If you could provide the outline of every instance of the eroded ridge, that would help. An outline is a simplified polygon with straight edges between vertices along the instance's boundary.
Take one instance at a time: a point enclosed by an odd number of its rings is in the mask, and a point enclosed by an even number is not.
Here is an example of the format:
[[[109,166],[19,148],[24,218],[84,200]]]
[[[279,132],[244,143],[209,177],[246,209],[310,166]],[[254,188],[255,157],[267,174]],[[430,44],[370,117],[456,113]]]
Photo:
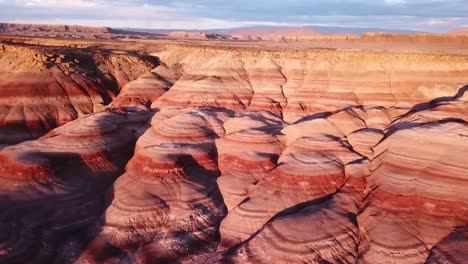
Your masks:
[[[0,46],[0,144],[13,144],[26,140],[38,138],[53,129],[79,117],[101,110],[116,97],[122,87],[133,80],[157,66],[158,62],[156,58],[142,54],[137,54],[126,51],[115,51],[103,48],[77,48],[26,44],[8,41],[3,41]]]
[[[2,198],[2,208],[11,208],[11,201],[24,209],[51,199],[55,204],[32,214],[28,210],[6,211],[2,215],[2,228],[6,230],[0,241],[0,257],[13,262],[32,262],[37,254],[45,261],[88,263],[423,263],[459,263],[467,260],[462,248],[466,246],[468,166],[467,87],[468,57],[404,53],[353,52],[321,50],[299,52],[225,48],[202,48],[169,45],[155,54],[161,62],[159,66],[128,83],[105,111],[80,118],[54,130],[39,139],[0,149]],[[92,210],[77,210],[76,204],[87,204]],[[17,230],[10,230],[18,218],[23,219]],[[25,241],[25,234],[41,234]],[[70,253],[53,255],[65,249]],[[60,165],[63,159],[70,165]]]

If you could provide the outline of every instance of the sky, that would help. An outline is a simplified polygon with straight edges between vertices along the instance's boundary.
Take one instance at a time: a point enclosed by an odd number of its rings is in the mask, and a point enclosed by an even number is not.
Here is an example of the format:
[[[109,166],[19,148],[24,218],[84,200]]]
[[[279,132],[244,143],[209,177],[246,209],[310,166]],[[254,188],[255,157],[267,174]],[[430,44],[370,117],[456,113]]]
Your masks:
[[[312,25],[325,26],[366,27],[392,29],[406,29],[433,32],[445,32],[455,27],[468,27],[468,0],[345,0],[341,1],[335,0],[228,0],[223,1],[211,0],[163,0],[159,1],[141,0],[0,0],[0,22],[55,24],[67,24],[93,26],[108,26],[116,28],[179,29],[214,29],[259,26],[308,26]]]

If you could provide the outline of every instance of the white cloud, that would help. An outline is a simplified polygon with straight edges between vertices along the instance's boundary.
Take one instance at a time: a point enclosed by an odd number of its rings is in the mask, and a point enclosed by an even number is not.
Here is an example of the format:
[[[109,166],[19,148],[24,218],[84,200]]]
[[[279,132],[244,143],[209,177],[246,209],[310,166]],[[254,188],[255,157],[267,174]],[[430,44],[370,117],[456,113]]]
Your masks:
[[[384,0],[384,3],[388,5],[393,5],[404,4],[408,2],[405,0]]]
[[[25,0],[27,1],[22,1],[24,2],[24,6],[29,7],[45,7],[54,8],[58,7],[65,8],[86,7],[86,8],[95,7],[98,5],[96,2],[87,1],[83,0],[63,0],[59,1],[55,0]]]
[[[99,5],[96,1],[80,0],[24,0],[0,0],[0,4],[8,4],[13,6],[30,8],[28,7],[51,8],[74,8],[78,7],[89,8],[95,7]]]
[[[29,7],[43,7],[54,8],[58,7],[63,8],[71,8],[80,7],[90,8],[95,7],[98,5],[96,2],[81,0],[63,0],[59,1],[55,0],[28,0],[24,1],[24,6]]]
[[[459,23],[459,21],[463,21],[465,19],[466,21],[466,18],[460,17],[454,17],[450,18],[428,18],[423,21],[422,24],[425,25],[435,26],[444,25],[452,27],[456,27]]]

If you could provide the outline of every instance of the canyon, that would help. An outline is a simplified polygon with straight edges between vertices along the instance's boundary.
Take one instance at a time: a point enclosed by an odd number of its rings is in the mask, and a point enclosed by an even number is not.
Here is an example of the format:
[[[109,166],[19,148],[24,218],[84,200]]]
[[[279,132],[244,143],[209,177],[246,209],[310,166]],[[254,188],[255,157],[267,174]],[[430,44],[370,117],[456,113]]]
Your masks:
[[[368,34],[357,40],[344,40],[335,45],[306,43],[199,41],[196,33],[193,41],[161,40],[121,40],[105,41],[0,36],[0,263],[463,263],[467,261],[468,233],[468,60],[466,36]]]

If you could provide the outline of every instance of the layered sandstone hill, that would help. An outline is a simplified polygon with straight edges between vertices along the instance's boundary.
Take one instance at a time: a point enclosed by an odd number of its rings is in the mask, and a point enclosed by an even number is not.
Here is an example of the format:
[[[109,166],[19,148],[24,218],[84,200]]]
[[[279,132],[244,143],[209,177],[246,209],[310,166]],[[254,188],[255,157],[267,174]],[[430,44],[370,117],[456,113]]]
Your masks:
[[[111,102],[125,84],[157,66],[157,59],[149,56],[103,49],[95,49],[91,48],[79,49],[63,47],[53,47],[30,45],[9,42],[0,44],[0,144],[11,144],[38,137],[53,129],[79,117],[92,113],[97,109]]]
[[[127,84],[106,110],[70,122],[38,139],[0,149],[0,262],[10,263],[384,263],[462,263],[468,260],[465,249],[467,244],[468,206],[466,191],[468,184],[468,79],[468,57],[409,53],[373,52],[350,52],[330,50],[293,50],[275,51],[244,48],[202,47],[169,45],[158,48],[159,66]]]
[[[468,57],[409,53],[359,52],[350,52],[329,50],[301,51],[288,50],[281,52],[249,49],[211,48],[197,48],[174,46],[167,46],[166,51],[155,53],[164,64],[154,72],[161,72],[160,76],[166,76],[167,72],[178,73],[177,81],[168,92],[153,103],[153,108],[203,106],[223,107],[232,109],[263,110],[280,113],[285,122],[293,123],[312,114],[336,111],[348,107],[368,106],[373,107],[386,107],[392,114],[392,118],[409,110],[416,105],[439,97],[452,96],[465,84],[465,76],[468,72]],[[216,89],[212,87],[223,87]]]

